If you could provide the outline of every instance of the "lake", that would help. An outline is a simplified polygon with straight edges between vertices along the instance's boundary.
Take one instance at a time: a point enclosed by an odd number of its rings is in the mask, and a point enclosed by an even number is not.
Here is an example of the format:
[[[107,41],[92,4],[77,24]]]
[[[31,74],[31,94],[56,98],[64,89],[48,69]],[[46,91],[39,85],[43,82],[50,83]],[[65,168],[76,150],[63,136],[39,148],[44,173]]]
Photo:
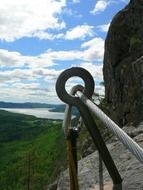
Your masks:
[[[48,108],[0,108],[1,110],[5,110],[11,112],[24,114],[36,116],[37,118],[41,118],[54,119],[54,120],[58,119],[63,120],[64,116],[64,113],[56,112],[48,111],[53,109]]]

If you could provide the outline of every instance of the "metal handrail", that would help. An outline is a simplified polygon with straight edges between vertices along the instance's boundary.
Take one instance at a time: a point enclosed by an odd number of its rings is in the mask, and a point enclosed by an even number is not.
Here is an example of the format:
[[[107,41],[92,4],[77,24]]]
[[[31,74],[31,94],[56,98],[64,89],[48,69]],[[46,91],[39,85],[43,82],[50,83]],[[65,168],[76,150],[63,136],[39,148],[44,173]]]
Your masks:
[[[66,110],[65,118],[63,124],[65,133],[67,136],[67,132],[71,125],[71,110],[72,106],[76,106],[78,109],[87,128],[93,140],[96,145],[103,160],[114,183],[113,190],[117,189],[120,190],[122,189],[122,180],[118,171],[102,138],[94,120],[92,116],[91,112],[95,115],[101,120],[103,124],[111,130],[113,134],[117,136],[120,141],[124,144],[126,148],[130,150],[133,155],[142,163],[143,163],[143,148],[142,148],[130,137],[115,123],[100,109],[90,100],[94,91],[94,81],[92,77],[89,72],[82,68],[76,67],[74,68],[68,69],[62,73],[61,74],[58,79],[56,85],[56,90],[58,95],[60,99],[66,103],[67,103]],[[85,84],[85,88],[81,87],[83,86],[78,85],[72,89],[71,94],[68,94],[65,88],[65,85],[68,79],[74,76],[80,77],[84,80]]]
[[[109,128],[113,133],[124,145],[127,149],[129,149],[132,154],[142,163],[143,163],[143,148],[142,148],[130,137],[113,121],[97,106],[89,99],[82,93],[80,91],[76,91],[78,92],[76,93],[81,100],[90,110],[93,113],[101,120],[103,124]]]
[[[76,76],[80,77],[84,80],[85,84],[85,88],[79,85],[77,85],[81,87],[80,91],[83,91],[83,94],[87,96],[87,98],[91,98],[94,91],[94,81],[92,77],[89,72],[82,68],[77,67],[66,70],[62,73],[61,74],[58,79],[56,85],[56,90],[58,95],[61,100],[70,105],[76,106],[78,109],[89,132],[104,162],[113,181],[113,189],[117,189],[121,190],[122,188],[122,180],[120,175],[109,152],[105,144],[93,118],[87,106],[81,101],[79,97],[68,94],[65,88],[65,85],[67,81],[70,77]],[[63,123],[68,124],[68,118]],[[70,107],[68,109],[70,112]],[[68,113],[67,112],[67,117],[68,117]]]

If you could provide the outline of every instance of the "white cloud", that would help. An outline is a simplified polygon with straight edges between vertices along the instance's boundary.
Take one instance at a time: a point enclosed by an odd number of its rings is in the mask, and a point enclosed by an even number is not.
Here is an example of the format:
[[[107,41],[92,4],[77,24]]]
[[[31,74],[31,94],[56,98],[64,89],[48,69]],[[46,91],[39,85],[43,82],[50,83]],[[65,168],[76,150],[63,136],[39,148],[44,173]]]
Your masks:
[[[53,66],[56,65],[56,61],[68,60],[83,59],[82,56],[82,51],[77,50],[65,51],[55,51],[49,50],[46,52],[36,56],[24,56],[17,52],[11,52],[7,50],[1,49],[0,50],[0,66],[4,68],[6,67],[11,68],[22,68],[20,67],[24,66],[28,67],[30,69],[48,68]]]
[[[103,64],[99,64],[95,63],[97,64],[90,62],[82,62],[81,64],[77,65],[71,65],[74,67],[79,66],[77,67],[81,67],[89,71],[90,73],[93,77],[95,81],[95,92],[101,95],[104,95],[104,86],[100,84],[103,80]],[[76,81],[74,77],[72,80],[67,80],[69,81],[68,83],[67,90],[70,91],[70,89],[74,86],[78,84],[80,84],[84,86],[85,85],[81,82],[84,82],[78,79],[80,78],[77,78]]]
[[[1,49],[0,50],[0,66],[3,67],[17,67],[26,66],[30,68],[45,68],[54,66],[57,63],[54,61],[71,60],[84,60],[89,61],[103,58],[104,48],[104,40],[101,38],[93,38],[93,39],[83,43],[80,50],[60,51],[55,51],[49,50],[46,52],[36,56],[25,56],[21,54],[18,52],[11,52],[7,50]]]
[[[73,3],[80,3],[80,0],[73,0]]]
[[[69,51],[48,51],[48,52],[44,54],[47,58],[54,60],[61,60],[59,61],[65,60],[69,60],[69,61],[71,60],[82,59],[82,52],[79,50],[71,50]]]
[[[27,87],[28,88],[24,87],[25,88],[20,87],[20,83],[18,84],[16,85],[18,86],[12,86],[14,85],[7,87],[2,87],[0,86],[1,95],[1,99],[4,99],[6,101],[21,102],[25,101],[25,102],[29,101],[27,102],[45,102],[49,103],[51,100],[51,103],[54,103],[54,98],[57,102],[57,98],[53,97],[49,98],[48,94],[48,92],[49,94],[48,89],[43,90],[37,87],[37,90],[31,89]]]
[[[93,47],[95,45],[99,47],[99,49],[102,45],[103,47],[104,40],[103,39],[99,37],[100,38],[94,38],[88,41],[83,43],[81,47],[84,48],[89,47]]]
[[[33,35],[33,37],[36,37],[42,40],[44,39],[53,40],[55,39],[55,36],[54,35],[44,31],[36,31]]]
[[[93,38],[93,39],[83,43],[81,47],[83,48],[87,48],[83,51],[83,56],[85,60],[90,61],[101,60],[103,59],[104,49],[104,41],[103,39],[99,37],[100,38]]]
[[[94,9],[89,13],[94,14],[96,14],[100,12],[102,12],[106,9],[109,4],[109,1],[107,0],[98,0],[95,5]]]
[[[46,39],[51,40],[60,39],[71,40],[80,39],[84,40],[84,38],[88,36],[90,37],[94,35],[93,28],[93,26],[83,25],[82,25],[71,29],[65,33],[60,33],[54,34],[43,31],[38,31],[33,34],[32,37],[36,37],[42,40],[48,40]]]
[[[18,68],[22,66],[26,66],[27,68],[36,69],[43,68],[47,68],[55,66],[58,62],[58,61],[67,60],[69,61],[74,60],[93,61],[98,60],[102,60],[104,51],[104,40],[101,38],[93,38],[93,39],[83,43],[80,50],[60,51],[55,51],[49,50],[46,52],[36,56],[25,56],[21,54],[18,52],[11,52],[7,50],[1,49],[0,50],[0,66],[3,67],[9,67],[13,68],[17,67]]]
[[[55,89],[55,83],[57,78],[62,70],[57,70],[53,68],[54,65],[59,64],[63,61],[67,60],[68,61],[78,61],[82,62],[81,66],[87,69],[90,69],[90,72],[98,79],[102,81],[101,66],[96,65],[96,66],[91,63],[99,60],[101,61],[103,57],[104,41],[102,38],[93,38],[93,39],[83,43],[79,50],[61,51],[57,51],[49,50],[46,52],[36,56],[25,56],[17,52],[10,52],[7,50],[0,49],[0,66],[4,68],[0,72],[0,82],[4,85],[0,85],[1,99],[9,101],[23,101],[21,100],[27,101],[31,99],[33,101],[57,102],[59,98],[55,99],[56,95]],[[41,93],[41,96],[37,95]]]
[[[110,24],[109,22],[108,24],[100,25],[96,27],[102,32],[108,32],[108,31]]]
[[[104,49],[104,40],[102,38],[98,37],[99,38],[93,38],[93,39],[83,43],[80,50],[61,51],[54,51],[50,50],[44,53],[43,56],[46,57],[47,60],[52,60],[53,62],[56,61],[61,60],[59,61],[66,60],[73,60],[90,61],[98,61],[103,59]]]
[[[0,80],[3,80],[3,82],[14,83],[17,81],[18,82],[22,80],[30,81],[34,80],[33,81],[37,79],[33,77],[35,76],[33,75],[31,70],[27,70],[26,68],[26,70],[20,69],[13,69],[15,70],[11,70],[1,71],[0,74]]]
[[[36,80],[39,84],[39,79],[45,80],[46,81],[50,80],[51,84],[54,80],[55,83],[55,81],[62,70],[58,70],[58,71],[54,69],[45,69],[41,68],[41,69],[36,68],[38,69],[32,68],[34,69],[17,69],[2,71],[0,71],[0,82],[3,82],[8,83],[6,82],[13,84],[18,82],[19,84],[19,81],[24,81],[29,83],[29,85],[33,84],[33,80],[34,81],[34,84]],[[25,86],[25,83],[24,84]]]
[[[73,28],[72,28],[65,33],[61,33],[53,34],[43,31],[36,31],[33,35],[33,37],[36,37],[40,39],[46,39],[50,40],[61,39],[71,40],[80,39],[84,40],[87,36],[92,37],[94,34],[93,28],[95,27],[91,26],[90,26],[86,24],[82,25],[79,25]]]
[[[66,4],[66,0],[58,0],[60,1],[52,0],[40,0],[31,1],[27,0],[16,0],[8,1],[10,0],[5,0],[0,2],[1,3],[0,10],[0,32],[0,38],[1,40],[12,41],[24,37],[34,36],[36,32],[44,31],[48,29],[55,29],[59,30],[65,27],[65,25],[64,21],[59,19],[57,15],[62,13],[62,8],[67,5]]]
[[[11,52],[7,50],[1,49],[0,50],[0,66],[3,67],[20,67],[22,66],[33,67],[31,68],[35,67],[39,67],[39,66],[43,67],[47,67],[54,66],[54,61],[53,63],[52,59],[46,59],[48,58],[45,53],[35,56],[24,56],[18,52]]]
[[[103,65],[101,64],[94,64],[91,62],[84,62],[79,65],[79,66],[84,68],[89,71],[95,80],[99,81],[103,81]]]
[[[94,64],[91,62],[83,62],[85,63],[82,63],[81,62],[80,67],[82,67],[89,71],[93,77],[95,81],[95,92],[99,94],[100,95],[104,95],[105,93],[105,88],[104,86],[100,84],[103,80],[103,65],[101,64]]]
[[[44,39],[44,40],[48,39],[49,40],[61,39],[65,36],[64,35],[63,33],[56,34],[52,34],[47,32],[42,31],[38,31],[34,33],[33,36],[34,37],[36,37],[42,40]]]
[[[4,67],[5,66],[10,67],[8,66],[16,67],[14,66],[19,66],[23,65],[25,61],[24,58],[20,53],[16,52],[9,52],[8,50],[0,49],[0,66]]]
[[[27,101],[46,102],[50,102],[55,103],[60,100],[58,100],[55,90],[55,81],[59,75],[61,71],[57,71],[53,69],[16,69],[12,70],[0,71],[0,82],[1,99],[3,99],[6,101]]]
[[[68,7],[65,7],[62,12],[64,16],[65,15],[68,16],[74,18],[72,17],[79,19],[80,19],[84,16],[83,15],[79,13],[80,12],[76,10]],[[78,1],[74,3],[80,3]]]
[[[70,40],[79,39],[83,39],[88,36],[90,36],[90,37],[94,35],[93,28],[95,27],[91,26],[90,26],[86,24],[82,25],[79,25],[74,28],[73,28],[66,32],[65,37],[65,39]]]

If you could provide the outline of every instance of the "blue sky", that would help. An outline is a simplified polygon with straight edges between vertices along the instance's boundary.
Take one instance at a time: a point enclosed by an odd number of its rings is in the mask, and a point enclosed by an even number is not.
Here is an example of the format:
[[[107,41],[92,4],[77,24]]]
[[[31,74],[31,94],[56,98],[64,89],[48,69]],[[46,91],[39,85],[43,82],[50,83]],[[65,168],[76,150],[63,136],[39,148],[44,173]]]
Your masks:
[[[95,80],[96,86],[95,91],[101,94],[104,94],[104,87],[100,83],[103,79],[102,73],[104,49],[104,41],[111,21],[114,15],[120,10],[128,4],[129,0],[58,0],[3,0],[5,1],[0,0],[0,71],[0,93],[1,91],[0,101],[23,102],[34,102],[57,103],[61,103],[58,98],[55,91],[55,85],[58,75],[64,70],[73,66],[79,66],[89,70]],[[74,81],[70,80],[67,85],[67,89],[70,89],[73,84],[74,86]]]

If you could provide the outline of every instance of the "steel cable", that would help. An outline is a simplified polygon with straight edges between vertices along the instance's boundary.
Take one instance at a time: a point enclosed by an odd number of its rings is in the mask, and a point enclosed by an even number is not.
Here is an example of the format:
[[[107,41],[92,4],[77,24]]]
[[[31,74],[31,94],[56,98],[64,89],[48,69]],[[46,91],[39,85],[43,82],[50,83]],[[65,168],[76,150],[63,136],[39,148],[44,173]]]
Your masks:
[[[81,100],[89,109],[89,110],[97,116],[102,122],[104,124],[116,135],[121,142],[125,145],[127,149],[129,149],[132,154],[142,163],[143,163],[143,149],[130,137],[114,122],[100,109],[89,99],[81,92],[79,91],[77,91],[76,94]]]

